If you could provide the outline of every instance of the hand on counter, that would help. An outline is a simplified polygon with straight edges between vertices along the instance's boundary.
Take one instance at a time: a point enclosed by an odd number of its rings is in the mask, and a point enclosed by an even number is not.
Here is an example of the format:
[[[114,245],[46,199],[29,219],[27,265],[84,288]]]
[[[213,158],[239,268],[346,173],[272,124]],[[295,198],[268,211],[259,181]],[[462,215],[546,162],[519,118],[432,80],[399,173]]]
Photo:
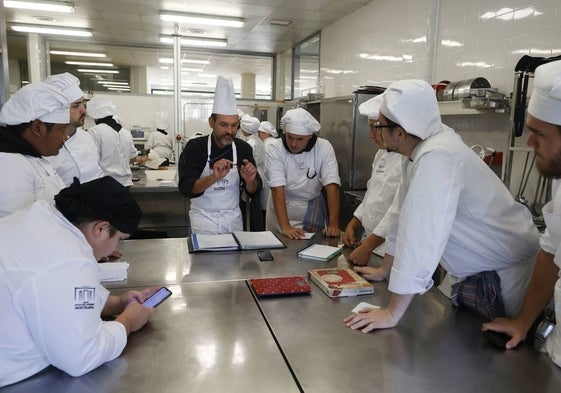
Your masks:
[[[281,231],[282,234],[287,237],[291,239],[301,240],[306,234],[306,232],[302,229],[297,228],[290,226],[291,227],[283,228]]]
[[[365,309],[356,314],[353,314],[347,317],[343,321],[347,327],[354,330],[361,329],[362,333],[367,333],[375,329],[391,328],[396,326],[398,321],[394,317],[388,309],[382,309],[368,308],[370,309]]]
[[[347,259],[355,265],[362,266],[368,264],[372,255],[372,250],[364,244],[361,244],[351,252]],[[375,280],[378,281],[380,280]]]
[[[504,333],[511,337],[504,347],[507,349],[513,349],[521,342],[526,338],[526,333],[527,331],[524,326],[515,319],[501,318],[497,318],[492,321],[482,325],[482,331],[486,331],[489,330]]]
[[[328,237],[340,237],[341,231],[338,227],[329,226],[323,229],[323,234]]]

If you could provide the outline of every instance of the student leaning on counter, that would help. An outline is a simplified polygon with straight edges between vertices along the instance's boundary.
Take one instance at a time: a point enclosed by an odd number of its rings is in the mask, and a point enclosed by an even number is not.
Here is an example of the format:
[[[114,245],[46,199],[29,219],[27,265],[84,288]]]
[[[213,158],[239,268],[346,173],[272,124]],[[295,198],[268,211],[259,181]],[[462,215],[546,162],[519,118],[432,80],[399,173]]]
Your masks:
[[[393,82],[383,95],[377,128],[381,129],[383,142],[388,148],[409,158],[408,167],[402,173],[402,180],[390,212],[399,214],[398,225],[391,230],[387,238],[387,247],[382,269],[384,275],[374,268],[363,268],[363,273],[370,269],[377,279],[389,278],[390,301],[386,308],[367,310],[343,319],[347,326],[365,333],[375,329],[396,326],[416,294],[423,294],[434,285],[431,277],[440,262],[447,272],[458,278],[459,282],[453,286],[452,297],[453,304],[467,306],[490,320],[498,316],[516,315],[522,305],[523,295],[530,279],[534,259],[538,250],[538,233],[527,208],[516,202],[505,186],[486,164],[470,149],[452,129],[442,124],[434,91],[428,83],[418,80]],[[482,292],[489,296],[477,296]]]
[[[315,135],[322,127],[309,112],[301,108],[288,110],[281,120],[285,133],[283,139],[276,139],[267,149],[266,173],[271,192],[267,205],[267,229],[280,233],[292,239],[299,239],[307,232],[323,231],[326,236],[340,237],[339,220],[340,201],[339,196],[340,179],[335,154],[330,142]],[[321,192],[325,187],[327,198],[327,207]]]
[[[141,328],[155,311],[152,307],[144,307],[141,303],[159,288],[155,287],[139,291],[130,291],[120,297],[112,296],[101,284],[97,260],[108,255],[117,248],[119,242],[135,232],[142,214],[136,202],[128,190],[111,177],[105,177],[82,184],[77,181],[56,196],[54,205],[44,201],[36,201],[29,208],[0,219],[0,308],[3,312],[0,327],[0,387],[20,381],[52,365],[73,376],[80,376],[119,356],[127,343],[127,335]],[[115,321],[103,321],[100,316],[116,316]]]
[[[367,184],[367,190],[363,201],[356,209],[344,232],[343,241],[347,246],[356,247],[347,258],[356,265],[366,265],[370,259],[372,253],[376,248],[378,252],[383,253],[385,239],[392,225],[392,220],[398,219],[395,215],[386,214],[394,198],[401,179],[402,166],[406,164],[406,159],[403,155],[387,150],[381,138],[381,130],[374,127],[378,117],[382,96],[379,95],[362,103],[359,107],[360,114],[367,116],[370,130],[370,136],[378,146],[378,150],[373,160],[371,176]],[[364,227],[364,237],[360,240],[355,236],[360,232]]]
[[[531,326],[554,296],[555,310],[557,325],[561,325],[561,281],[559,277],[561,262],[561,192],[558,181],[553,200],[544,206],[543,211],[546,229],[540,240],[540,249],[522,309],[515,319],[498,318],[482,326],[484,330],[492,330],[505,333],[512,338],[505,344],[507,349],[514,348],[526,337]],[[535,71],[534,86],[527,111],[526,124],[530,132],[526,144],[533,148],[536,156],[536,167],[543,176],[556,179],[561,178],[561,61],[556,61],[538,67]],[[536,336],[537,340],[546,339],[543,349],[549,354],[556,365],[561,366],[561,326],[556,326],[549,337],[539,337],[548,330],[541,332],[539,328]],[[532,342],[534,337],[528,337]]]
[[[27,207],[37,200],[43,200],[52,201],[55,195],[64,187],[64,183],[46,157],[57,155],[67,137],[66,127],[69,122],[69,99],[60,90],[42,82],[37,82],[25,86],[16,92],[4,105],[0,111],[0,164],[0,182],[2,186],[0,190],[0,218]],[[62,81],[62,85],[68,82],[75,83],[71,81]]]
[[[240,120],[232,80],[219,76],[217,81],[212,113],[208,120],[212,134],[190,139],[186,145],[178,161],[179,189],[183,194],[191,199],[189,215],[192,232],[200,234],[220,234],[243,230],[240,202],[240,184],[250,196],[261,191],[261,179],[257,171],[251,147],[248,143],[236,137]]]

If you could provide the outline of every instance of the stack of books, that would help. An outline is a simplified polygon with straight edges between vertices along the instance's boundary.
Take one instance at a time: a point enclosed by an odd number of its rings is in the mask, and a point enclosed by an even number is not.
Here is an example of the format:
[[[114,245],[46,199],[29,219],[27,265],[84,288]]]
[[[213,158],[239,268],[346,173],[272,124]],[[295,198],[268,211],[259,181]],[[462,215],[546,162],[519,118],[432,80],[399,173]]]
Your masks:
[[[330,297],[341,297],[354,296],[366,294],[372,294],[374,291],[374,287],[367,281],[351,269],[347,268],[330,268],[328,269],[313,269],[308,272],[311,280],[325,293]]]

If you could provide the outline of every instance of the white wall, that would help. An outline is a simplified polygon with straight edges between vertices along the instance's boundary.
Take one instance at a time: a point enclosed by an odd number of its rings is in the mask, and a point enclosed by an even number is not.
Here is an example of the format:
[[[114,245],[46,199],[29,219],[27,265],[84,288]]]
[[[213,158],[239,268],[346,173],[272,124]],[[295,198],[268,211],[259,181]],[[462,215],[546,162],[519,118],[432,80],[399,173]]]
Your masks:
[[[525,54],[548,57],[561,54],[561,3],[557,0],[439,0],[375,0],[324,29],[321,38],[321,82],[325,87],[326,97],[348,95],[359,86],[367,84],[385,86],[395,80],[410,78],[424,79],[431,71],[432,64],[427,52],[427,43],[421,39],[428,35],[431,7],[440,4],[438,24],[436,53],[432,83],[442,80],[455,81],[479,76],[487,78],[492,86],[507,94],[512,90],[515,63]],[[505,8],[512,8],[512,12],[503,14],[502,18],[480,19],[483,14]],[[531,13],[529,17],[513,20],[517,17],[527,12]],[[360,54],[368,54],[371,58],[367,59]]]

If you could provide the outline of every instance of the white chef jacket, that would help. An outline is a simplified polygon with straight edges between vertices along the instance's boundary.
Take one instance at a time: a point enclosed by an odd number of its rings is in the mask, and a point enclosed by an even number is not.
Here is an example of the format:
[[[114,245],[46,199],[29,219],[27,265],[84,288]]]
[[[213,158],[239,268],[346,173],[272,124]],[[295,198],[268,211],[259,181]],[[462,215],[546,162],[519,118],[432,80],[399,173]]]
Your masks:
[[[123,128],[118,132],[106,124],[101,123],[87,130],[93,138],[99,150],[99,163],[105,175],[111,176],[125,186],[130,186],[133,184],[132,179],[132,172],[130,166],[130,160],[138,155],[138,153],[134,145],[132,136],[129,130]]]
[[[97,146],[91,135],[80,127],[76,131],[64,144],[64,146],[60,149],[59,154],[48,158],[67,187],[72,183],[74,177],[77,177],[81,183],[87,182],[104,176],[104,173],[99,164],[99,154]]]
[[[286,205],[290,225],[297,228],[302,228],[305,215],[307,210],[308,202],[320,196],[323,187],[332,183],[341,185],[335,153],[330,142],[319,137],[311,151],[293,154],[286,150],[280,138],[271,143],[267,154],[266,173],[270,187],[284,186]],[[268,230],[280,232],[280,230],[271,196],[267,204],[266,224]]]
[[[257,134],[254,134],[249,136],[246,140],[248,144],[252,147],[257,170],[262,180],[264,189],[266,180],[265,174],[266,170],[265,166],[266,160],[265,144],[259,137]],[[262,191],[260,195],[260,202],[262,209],[266,209],[266,206],[268,195],[264,196]]]
[[[555,255],[554,262],[557,266],[561,268],[561,231],[561,191],[556,183],[552,189],[554,195],[553,199],[544,206],[542,210],[546,225],[546,229],[540,240],[540,246],[546,252]],[[556,326],[553,331],[547,339],[545,349],[556,365],[561,366],[561,279],[558,279],[555,286],[554,296],[556,319]]]
[[[166,135],[156,130],[150,133],[147,139],[146,148],[156,151],[161,158],[167,158],[171,160],[173,152],[173,136],[170,132]]]
[[[61,189],[65,187],[63,182],[47,159],[43,157],[36,157],[15,153],[0,153],[0,195],[0,217],[6,216],[12,213],[27,207],[35,201],[40,200],[53,201],[54,197]]]
[[[367,185],[367,190],[362,202],[355,210],[354,215],[361,223],[367,236],[373,233],[377,236],[385,239],[391,226],[390,214],[385,220],[386,213],[391,205],[394,198],[401,179],[402,162],[407,158],[397,153],[389,152],[384,149],[379,149],[376,154],[372,166],[372,173]],[[376,252],[383,255],[385,247],[385,243],[377,248]]]
[[[38,201],[29,208],[0,220],[0,308],[2,312],[2,322],[0,326],[0,387],[26,378],[52,365],[73,376],[79,376],[119,356],[127,342],[126,328],[117,321],[103,322],[99,316],[110,293],[100,284],[100,273],[91,247],[81,231],[64,218],[53,205],[45,201]],[[34,246],[28,246],[31,238]]]
[[[464,144],[459,136],[449,128],[443,125],[443,131],[426,139],[415,148],[408,166],[402,174],[402,181],[395,200],[399,207],[392,206],[390,210],[400,210],[398,226],[387,238],[387,252],[395,256],[388,287],[393,293],[404,294],[424,293],[433,285],[431,277],[440,260],[446,271],[461,279],[483,271],[496,270],[501,280],[501,291],[507,315],[515,315],[520,307],[533,269],[533,265],[538,248],[539,234],[532,221],[531,215],[527,208],[516,202],[501,181],[479,157]]]

